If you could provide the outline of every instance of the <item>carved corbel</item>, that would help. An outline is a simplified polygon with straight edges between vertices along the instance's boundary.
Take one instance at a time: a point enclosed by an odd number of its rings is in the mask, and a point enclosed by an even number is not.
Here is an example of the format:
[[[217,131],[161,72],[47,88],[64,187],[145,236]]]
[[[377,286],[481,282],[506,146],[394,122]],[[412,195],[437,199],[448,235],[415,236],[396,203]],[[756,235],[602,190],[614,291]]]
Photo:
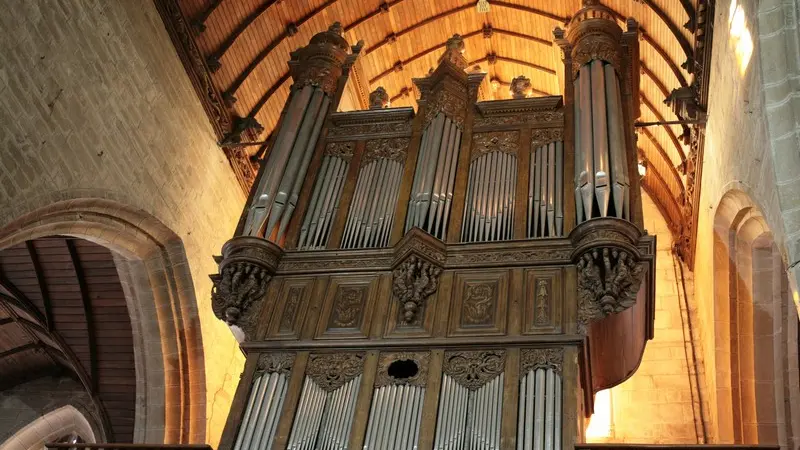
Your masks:
[[[637,246],[643,234],[635,225],[623,220],[612,218],[603,218],[585,222],[574,229],[570,236],[576,249],[573,254],[577,270],[578,332],[585,335],[589,322],[601,319],[611,314],[622,312],[635,304],[648,266]]]
[[[438,287],[438,280],[443,268],[446,257],[446,247],[442,242],[417,228],[413,228],[396,247],[393,267],[393,295],[400,302],[399,323],[406,325],[417,325],[421,318],[421,312],[424,308],[426,299],[435,292]]]
[[[239,342],[253,339],[258,317],[268,284],[274,274],[283,252],[277,245],[263,239],[246,236],[234,238],[224,244],[222,251],[223,255],[219,261],[219,274],[209,275],[213,283],[212,292],[212,309],[216,317],[228,324]]]

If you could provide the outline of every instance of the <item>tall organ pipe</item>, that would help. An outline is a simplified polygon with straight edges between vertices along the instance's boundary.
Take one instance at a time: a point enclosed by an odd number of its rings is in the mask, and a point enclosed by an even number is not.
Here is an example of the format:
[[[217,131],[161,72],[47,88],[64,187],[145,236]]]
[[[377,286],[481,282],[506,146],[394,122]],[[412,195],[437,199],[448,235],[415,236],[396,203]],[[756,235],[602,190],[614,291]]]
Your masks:
[[[529,370],[520,382],[517,436],[517,450],[561,450],[561,408],[562,404],[561,375],[552,368],[537,368]]]
[[[256,378],[253,384],[248,402],[233,450],[260,450],[269,446],[274,438],[288,383],[288,376],[282,373],[265,373]]]
[[[469,169],[466,202],[462,225],[462,242],[482,242],[512,239],[514,210],[514,203],[517,175],[517,160],[516,156],[502,152],[494,151],[479,157],[471,162]]]
[[[452,199],[456,167],[462,135],[459,125],[440,112],[424,130],[414,176],[406,221],[406,231],[415,226],[427,231],[432,235],[442,240],[446,239],[446,232]]]
[[[388,385],[377,388],[374,393],[363,450],[407,450],[416,448],[420,427],[425,388],[420,386],[410,385]]]
[[[600,60],[594,60],[580,68],[577,79],[574,83],[575,97],[575,179],[576,215],[579,223],[594,217],[605,217],[612,214],[619,218],[630,219],[630,206],[629,177],[627,164],[621,96],[618,78],[613,66]]]
[[[353,199],[346,222],[342,244],[342,248],[356,248],[383,247],[388,245],[389,235],[394,218],[394,208],[399,192],[403,168],[403,163],[387,158],[379,158],[366,164],[359,172]]]
[[[563,196],[563,144],[560,140],[547,144],[535,149],[531,159],[529,188],[528,238],[549,237],[557,237],[562,236],[564,211]]]
[[[442,387],[439,400],[439,409],[433,450],[467,449],[469,450],[500,449],[501,423],[503,399],[504,373],[502,373],[477,389],[471,390],[461,385],[447,374],[443,375]]]
[[[307,85],[298,91],[294,91],[282,125],[275,140],[266,162],[266,171],[259,184],[245,224],[245,233],[252,236],[259,235],[262,227],[266,221],[271,210],[278,185],[285,169],[288,158],[295,141],[300,124],[306,112],[314,87]]]

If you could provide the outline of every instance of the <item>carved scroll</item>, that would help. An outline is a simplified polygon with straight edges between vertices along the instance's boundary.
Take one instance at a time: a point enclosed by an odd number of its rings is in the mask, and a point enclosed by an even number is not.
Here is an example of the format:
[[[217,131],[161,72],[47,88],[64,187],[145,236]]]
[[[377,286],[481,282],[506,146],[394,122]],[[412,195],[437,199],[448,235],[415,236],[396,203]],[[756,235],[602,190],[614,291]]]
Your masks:
[[[443,372],[449,376],[462,386],[473,391],[478,389],[499,375],[504,371],[505,363],[505,351],[462,351],[460,352],[446,352],[445,357]]]
[[[328,392],[334,391],[359,375],[363,372],[364,354],[346,353],[336,353],[334,354],[327,354],[311,355],[309,361],[306,371],[306,375],[312,379],[316,385]]]

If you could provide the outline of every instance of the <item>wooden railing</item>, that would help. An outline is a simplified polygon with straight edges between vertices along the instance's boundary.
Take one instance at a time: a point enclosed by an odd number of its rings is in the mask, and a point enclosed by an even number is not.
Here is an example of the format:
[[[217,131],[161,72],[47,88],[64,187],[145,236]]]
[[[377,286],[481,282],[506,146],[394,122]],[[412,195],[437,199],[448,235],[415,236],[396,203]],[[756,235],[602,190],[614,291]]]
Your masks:
[[[87,450],[177,450],[213,450],[211,446],[203,444],[142,444],[120,443],[48,443],[44,446],[49,450],[64,449]]]

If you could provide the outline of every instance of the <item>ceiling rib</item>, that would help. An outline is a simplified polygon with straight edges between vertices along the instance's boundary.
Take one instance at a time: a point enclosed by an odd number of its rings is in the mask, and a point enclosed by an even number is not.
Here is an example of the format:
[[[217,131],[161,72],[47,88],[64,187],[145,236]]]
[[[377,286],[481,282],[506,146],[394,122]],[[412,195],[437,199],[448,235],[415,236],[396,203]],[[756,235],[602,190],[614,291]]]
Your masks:
[[[646,5],[650,7],[668,28],[675,38],[686,56],[687,63],[692,60],[694,52],[690,43],[682,33],[680,29],[665,12],[665,11],[652,0],[642,0]]]
[[[680,189],[679,195],[684,196],[685,188],[681,179],[675,167],[673,166],[669,157],[661,144],[649,130],[645,128],[641,128],[641,131],[647,136],[658,152],[664,161],[665,165],[670,168],[670,172]],[[671,193],[671,188],[667,190]]]
[[[0,326],[1,326],[14,322],[14,320],[10,317],[6,317],[8,318],[4,318],[0,319]]]
[[[273,4],[277,3],[277,0],[269,0],[257,8],[241,22],[221,45],[210,55],[206,59],[207,64],[212,73],[217,71],[221,66],[221,59],[240,36],[251,24],[270,8]]]
[[[90,364],[89,371],[93,388],[93,392],[97,392],[99,378],[98,374],[97,353],[95,334],[94,322],[91,309],[91,300],[85,280],[83,269],[73,240],[67,238],[65,241],[73,268],[75,272],[79,288],[86,325]]]
[[[196,32],[201,33],[205,31],[205,23],[210,16],[218,6],[220,6],[223,0],[213,0],[211,4],[203,11],[199,13],[191,19],[191,25],[195,28]]]
[[[45,323],[48,331],[52,331],[53,329],[52,304],[44,275],[33,241],[30,240],[25,242],[28,253],[33,265],[36,278],[37,278],[38,286],[43,303]]]
[[[19,353],[30,350],[40,348],[40,343],[28,343],[23,345],[16,347],[10,349],[2,352],[0,352],[0,359]]]

